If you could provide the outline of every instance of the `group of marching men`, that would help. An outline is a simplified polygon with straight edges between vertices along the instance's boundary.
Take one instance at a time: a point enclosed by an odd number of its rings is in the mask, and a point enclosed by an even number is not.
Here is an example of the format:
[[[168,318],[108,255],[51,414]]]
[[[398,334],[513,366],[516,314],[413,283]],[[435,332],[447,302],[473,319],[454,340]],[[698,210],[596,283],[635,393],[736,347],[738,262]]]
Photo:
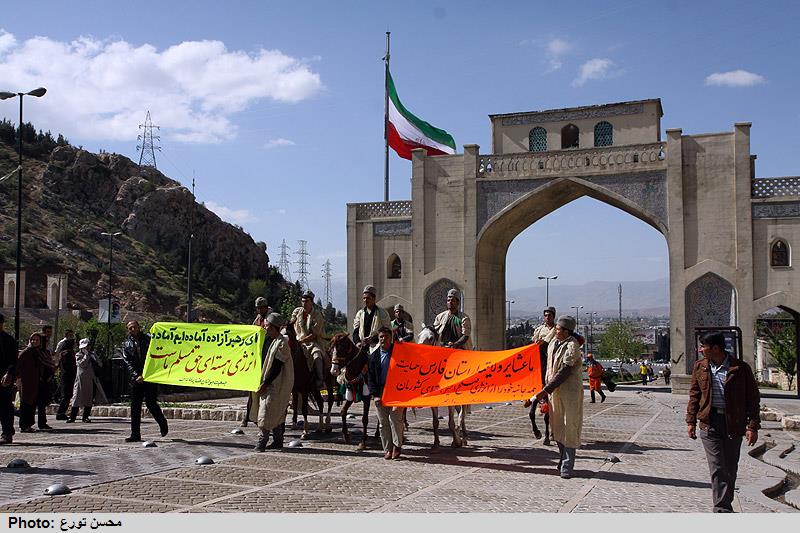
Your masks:
[[[288,340],[283,335],[284,328],[292,327],[318,383],[322,383],[323,366],[331,364],[323,346],[324,320],[320,311],[314,307],[314,293],[307,290],[301,297],[301,306],[295,309],[289,321],[277,313],[271,312],[264,297],[256,300],[258,314],[253,323],[265,328],[269,343],[262,368],[262,383],[248,407],[248,418],[257,422],[261,433],[255,450],[278,449],[283,447],[287,407],[294,380],[294,372]],[[568,315],[555,318],[555,309],[549,306],[544,312],[544,323],[535,329],[532,341],[540,343],[547,358],[541,362],[546,368],[542,388],[530,400],[534,407],[541,405],[548,414],[553,436],[560,450],[559,473],[564,478],[571,477],[582,427],[583,395],[581,347],[583,338],[575,333],[576,320]],[[403,408],[383,406],[381,399],[395,342],[411,342],[414,337],[413,327],[400,304],[394,307],[395,319],[391,320],[387,311],[376,305],[376,288],[367,284],[362,293],[363,307],[357,311],[353,321],[352,338],[358,348],[370,350],[365,374],[367,391],[374,401],[380,422],[381,439],[386,459],[395,459],[401,456],[404,430]],[[470,317],[461,311],[460,292],[452,288],[447,294],[447,309],[437,315],[432,327],[426,327],[423,335],[434,335],[439,346],[460,349],[472,349]],[[466,406],[456,406],[456,421],[452,446],[460,446],[466,441],[463,422]],[[268,444],[270,433],[274,439]]]

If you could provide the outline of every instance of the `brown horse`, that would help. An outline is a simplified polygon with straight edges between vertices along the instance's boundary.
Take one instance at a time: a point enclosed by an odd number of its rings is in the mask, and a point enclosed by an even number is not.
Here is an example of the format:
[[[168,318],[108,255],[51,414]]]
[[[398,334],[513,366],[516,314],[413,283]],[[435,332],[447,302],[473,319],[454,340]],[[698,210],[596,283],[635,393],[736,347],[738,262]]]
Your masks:
[[[347,424],[347,413],[351,405],[360,398],[363,403],[362,423],[363,427],[362,440],[358,447],[359,450],[366,449],[368,421],[371,397],[366,386],[366,376],[364,370],[367,364],[368,356],[367,346],[359,349],[346,333],[338,333],[333,336],[330,345],[330,353],[332,364],[330,372],[346,390],[345,403],[341,411],[342,429],[345,442],[349,444],[351,439]]]
[[[298,404],[301,405],[303,420],[303,432],[300,439],[307,439],[309,435],[309,429],[308,416],[309,398],[314,398],[319,414],[319,421],[316,432],[321,432],[325,426],[323,425],[324,407],[322,396],[316,385],[314,376],[308,366],[305,350],[297,340],[294,328],[290,326],[286,328],[287,335],[292,356],[294,371],[294,384],[292,390],[292,427],[297,427],[298,417]],[[328,372],[329,382],[334,382]],[[330,427],[330,416],[328,416],[328,427]],[[330,402],[332,406],[332,397]]]

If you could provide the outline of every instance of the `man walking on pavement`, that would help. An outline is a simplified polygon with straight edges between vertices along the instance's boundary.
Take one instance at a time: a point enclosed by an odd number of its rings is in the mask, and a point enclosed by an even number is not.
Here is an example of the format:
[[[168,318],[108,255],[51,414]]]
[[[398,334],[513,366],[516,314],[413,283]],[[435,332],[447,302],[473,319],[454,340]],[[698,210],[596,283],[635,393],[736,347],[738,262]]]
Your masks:
[[[393,332],[388,328],[383,327],[378,331],[379,343],[377,348],[370,353],[368,361],[368,385],[375,404],[380,422],[380,433],[385,459],[396,459],[400,457],[404,431],[403,414],[403,407],[388,407],[383,405],[381,399],[389,369],[393,346]]]
[[[712,488],[713,512],[726,513],[733,512],[732,504],[743,435],[749,447],[753,446],[757,440],[760,427],[759,405],[760,399],[758,387],[749,364],[732,357],[725,349],[725,339],[723,333],[711,332],[701,336],[699,349],[705,358],[696,361],[692,374],[686,418],[689,438],[696,439],[698,422],[700,427],[700,436],[709,466]]]
[[[587,372],[589,383],[590,396],[591,398],[590,403],[595,403],[595,391],[600,395],[602,404],[605,401],[606,397],[602,390],[602,380],[604,373],[604,368],[599,362],[594,359],[593,354],[589,353],[587,356]]]
[[[266,334],[271,340],[262,372],[262,383],[257,392],[260,401],[255,404],[251,410],[250,417],[256,419],[261,434],[254,450],[262,452],[268,449],[282,449],[285,429],[285,420],[292,389],[294,384],[294,367],[288,341],[281,333],[281,329],[286,323],[285,319],[278,313],[270,313],[266,319]],[[270,431],[273,435],[273,442],[267,446]]]
[[[122,357],[128,369],[131,385],[131,433],[125,442],[138,442],[142,439],[140,430],[142,405],[143,399],[151,415],[159,425],[161,437],[165,437],[168,433],[168,424],[157,401],[158,388],[156,384],[143,381],[143,372],[146,356],[150,342],[150,336],[142,332],[139,323],[131,320],[127,325],[129,335],[122,345]]]
[[[567,479],[571,478],[577,449],[580,445],[583,416],[583,389],[581,352],[578,340],[572,335],[577,324],[572,316],[562,316],[557,320],[555,337],[548,347],[548,367],[545,387],[535,395],[536,400],[543,401],[550,395],[551,423],[554,439],[559,447],[560,455],[558,469],[562,478]]]
[[[75,336],[73,330],[67,328],[64,338],[57,343],[56,352],[61,379],[60,386],[61,397],[56,416],[56,420],[67,420],[68,417],[66,413],[72,397],[77,370],[75,354]]]
[[[0,427],[2,427],[2,435],[0,435],[0,444],[11,444],[15,433],[14,424],[13,385],[16,379],[16,365],[18,354],[17,343],[13,336],[4,331],[5,323],[5,316],[0,312]]]

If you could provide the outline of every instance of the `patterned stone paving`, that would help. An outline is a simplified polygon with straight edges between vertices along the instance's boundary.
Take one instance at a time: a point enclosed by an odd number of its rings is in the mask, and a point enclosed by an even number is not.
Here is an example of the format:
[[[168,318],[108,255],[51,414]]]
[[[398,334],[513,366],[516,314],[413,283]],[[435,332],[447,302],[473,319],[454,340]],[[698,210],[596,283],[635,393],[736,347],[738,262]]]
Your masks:
[[[258,454],[252,450],[258,431],[250,425],[240,437],[229,433],[239,423],[202,420],[171,420],[168,438],[156,438],[156,449],[123,442],[129,428],[125,420],[96,418],[92,425],[53,423],[55,431],[16,435],[14,445],[0,450],[0,512],[575,512],[707,512],[710,507],[710,487],[705,459],[700,443],[686,438],[682,415],[685,399],[665,393],[617,391],[604,404],[586,404],[582,447],[578,452],[574,479],[562,480],[556,470],[558,448],[533,440],[527,414],[520,404],[473,407],[468,419],[469,447],[451,449],[446,417],[440,421],[443,445],[437,453],[429,449],[433,440],[430,409],[407,414],[411,427],[401,461],[386,461],[374,440],[366,451],[357,451],[355,445],[360,439],[360,419],[347,421],[354,434],[353,444],[343,444],[337,423],[334,432],[304,442],[303,447]],[[752,488],[780,479],[780,471],[744,454],[740,469],[737,509],[748,513],[792,511]],[[60,481],[73,488],[71,495],[56,497],[43,497],[45,487]],[[19,472],[1,467],[16,456],[27,459],[34,468]],[[158,433],[156,425],[146,418],[142,425],[145,439]],[[211,456],[216,463],[205,467],[193,464],[200,455]],[[299,436],[299,430],[289,429],[286,442]],[[605,460],[611,453],[622,459],[616,465]],[[373,412],[368,431],[373,434],[376,422]]]

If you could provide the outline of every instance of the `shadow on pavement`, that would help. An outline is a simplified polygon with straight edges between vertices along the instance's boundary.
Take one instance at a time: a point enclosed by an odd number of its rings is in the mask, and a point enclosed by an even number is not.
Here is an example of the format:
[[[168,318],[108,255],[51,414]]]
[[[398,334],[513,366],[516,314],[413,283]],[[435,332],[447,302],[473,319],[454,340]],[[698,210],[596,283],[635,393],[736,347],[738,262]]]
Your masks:
[[[79,476],[88,476],[97,475],[97,473],[92,471],[74,470],[67,469],[49,468],[30,467],[25,469],[4,469],[4,473],[10,474],[27,475],[32,475],[36,474],[38,475]]]
[[[608,481],[627,483],[636,483],[663,486],[671,486],[689,488],[695,488],[710,489],[712,484],[705,482],[700,482],[688,480],[671,478],[664,478],[651,476],[609,471],[600,471],[595,474],[594,477]]]
[[[581,445],[581,449],[590,450],[601,450],[619,453],[620,448],[625,444],[618,441],[595,441],[586,444],[582,443]],[[674,451],[692,451],[691,449],[683,448],[664,447],[656,446],[643,446],[634,443],[629,445],[629,447],[625,450],[624,454],[641,454],[647,451],[663,450]]]

